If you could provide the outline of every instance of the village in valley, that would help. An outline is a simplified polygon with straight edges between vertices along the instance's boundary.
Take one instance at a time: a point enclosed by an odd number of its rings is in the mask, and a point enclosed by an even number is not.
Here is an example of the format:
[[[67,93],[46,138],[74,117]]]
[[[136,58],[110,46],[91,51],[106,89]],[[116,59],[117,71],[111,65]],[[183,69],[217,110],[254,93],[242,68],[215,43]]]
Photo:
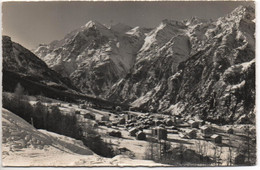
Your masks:
[[[106,143],[111,146],[114,155],[126,155],[132,159],[145,160],[151,160],[168,165],[176,166],[185,165],[199,165],[204,166],[208,165],[225,166],[249,164],[250,159],[255,159],[255,127],[252,125],[219,125],[206,121],[201,120],[197,117],[191,118],[186,118],[179,115],[170,115],[157,113],[134,111],[135,109],[131,107],[124,111],[119,105],[111,108],[101,108],[94,103],[82,100],[78,103],[71,103],[40,96],[39,97],[27,96],[30,104],[36,108],[46,108],[50,109],[54,106],[60,110],[61,114],[68,115],[76,118],[77,125],[82,130],[77,132],[86,137],[93,131]],[[41,115],[35,119],[46,120],[46,118]],[[8,96],[13,94],[4,93]],[[32,125],[34,120],[31,117]]]
[[[20,166],[103,167],[111,166],[118,167],[130,166],[169,167],[256,166],[256,83],[255,28],[256,22],[254,1],[219,1],[215,2],[203,1],[105,2],[65,1],[63,2],[3,2],[2,7],[3,13],[2,60],[2,166]]]

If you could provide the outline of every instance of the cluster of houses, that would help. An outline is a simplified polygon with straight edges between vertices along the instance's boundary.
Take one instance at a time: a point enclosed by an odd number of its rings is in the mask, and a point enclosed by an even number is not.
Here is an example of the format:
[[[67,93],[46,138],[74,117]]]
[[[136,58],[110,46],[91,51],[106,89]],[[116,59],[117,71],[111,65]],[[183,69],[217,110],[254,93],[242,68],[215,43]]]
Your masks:
[[[212,142],[220,144],[221,142],[222,144],[222,136],[216,132],[215,128],[208,124],[206,126],[204,121],[201,121],[189,120],[188,123],[190,125],[190,129],[186,130],[184,134],[180,135],[183,137],[186,137],[192,139],[198,138],[197,137],[197,135],[200,134],[203,138],[207,139],[211,139],[212,141]],[[235,133],[234,132],[233,128],[230,127],[226,129],[226,133],[231,134]]]
[[[90,119],[92,120],[96,120],[98,125],[110,127],[124,126],[125,129],[129,132],[129,136],[133,136],[138,140],[147,140],[147,134],[142,130],[147,129],[151,129],[151,136],[159,140],[167,140],[167,134],[172,133],[178,134],[182,138],[196,139],[200,136],[208,140],[209,138],[212,142],[217,143],[222,143],[222,136],[218,134],[210,124],[206,125],[204,121],[194,120],[185,120],[180,117],[166,116],[167,115],[160,116],[147,113],[145,114],[139,114],[123,113],[116,116],[114,120],[110,120],[110,115],[106,115],[102,116],[98,119],[96,119],[94,114],[88,113],[84,114],[84,118]],[[233,134],[234,132],[232,128],[225,129],[227,134]],[[112,135],[115,136],[117,135]]]

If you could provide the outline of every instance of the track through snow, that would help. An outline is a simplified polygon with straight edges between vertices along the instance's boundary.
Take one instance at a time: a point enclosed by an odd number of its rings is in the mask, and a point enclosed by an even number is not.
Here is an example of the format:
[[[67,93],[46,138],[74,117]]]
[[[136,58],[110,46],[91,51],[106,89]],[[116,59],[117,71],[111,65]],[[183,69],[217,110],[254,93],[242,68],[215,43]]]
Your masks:
[[[165,165],[154,163],[153,161],[139,160],[133,160],[125,156],[119,155],[113,158],[104,158],[94,154],[91,150],[84,146],[82,142],[78,140],[44,130],[38,130],[22,119],[6,109],[2,109],[2,165],[5,166],[165,166]]]

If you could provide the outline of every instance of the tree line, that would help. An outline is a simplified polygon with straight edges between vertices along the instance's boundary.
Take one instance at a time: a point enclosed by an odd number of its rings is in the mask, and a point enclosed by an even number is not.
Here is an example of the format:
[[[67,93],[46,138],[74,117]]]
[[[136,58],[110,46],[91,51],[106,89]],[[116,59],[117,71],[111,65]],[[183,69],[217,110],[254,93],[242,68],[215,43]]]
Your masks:
[[[70,137],[77,139],[82,141],[84,145],[90,148],[95,153],[105,157],[112,157],[116,155],[111,145],[103,141],[101,137],[96,130],[92,126],[90,121],[84,127],[80,126],[77,120],[75,113],[69,114],[63,114],[57,105],[48,106],[44,105],[41,101],[37,101],[36,104],[32,105],[29,102],[29,100],[25,90],[19,82],[14,90],[14,94],[9,96],[7,95],[3,95],[2,104],[3,102],[3,107],[17,115],[25,120],[36,128],[38,129],[42,129]],[[85,135],[83,135],[83,131],[86,131]]]

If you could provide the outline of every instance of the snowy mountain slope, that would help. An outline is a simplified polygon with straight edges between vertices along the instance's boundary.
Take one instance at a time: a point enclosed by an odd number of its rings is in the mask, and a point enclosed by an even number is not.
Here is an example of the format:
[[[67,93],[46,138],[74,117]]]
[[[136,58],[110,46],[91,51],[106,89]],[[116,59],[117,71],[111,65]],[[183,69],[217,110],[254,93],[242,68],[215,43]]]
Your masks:
[[[247,115],[252,115],[255,105],[255,66],[254,62],[255,54],[255,41],[254,34],[255,30],[254,15],[254,9],[251,7],[244,7],[242,5],[226,16],[220,18],[215,21],[207,21],[196,19],[180,22],[183,29],[173,33],[173,37],[168,39],[163,35],[156,37],[160,31],[165,29],[164,23],[152,31],[146,37],[152,37],[149,41],[145,42],[139,53],[135,64],[131,73],[116,83],[113,87],[108,97],[112,100],[131,102],[133,106],[142,108],[157,112],[170,112],[176,115],[175,111],[188,115],[199,115],[204,119],[213,120],[217,120],[223,123],[232,122],[241,122],[240,117]],[[244,65],[247,65],[246,69],[242,69]]]
[[[132,28],[123,24],[118,24],[108,28],[97,22],[89,21],[86,25],[79,28],[69,34],[63,39],[59,41],[56,41],[48,45],[41,45],[35,50],[35,54],[37,55],[46,62],[48,66],[65,76],[69,77],[74,83],[79,88],[86,93],[98,95],[106,92],[118,79],[123,77],[130,69],[134,63],[137,51],[139,50],[142,44],[143,36],[137,36],[124,33],[126,32],[132,29]]]
[[[186,27],[187,26],[182,23],[184,22],[179,22],[179,21],[169,20],[166,19],[162,21],[159,26],[158,26],[154,29],[148,33],[147,32],[146,36],[144,40],[144,43],[139,51],[138,58],[141,57],[142,57],[151,51],[154,52],[164,45],[166,43],[174,36],[184,33],[184,31]]]
[[[8,75],[14,74],[22,79],[26,79],[26,80],[41,84],[41,85],[50,87],[61,90],[67,90],[72,91],[77,89],[70,83],[70,80],[63,77],[61,75],[50,69],[48,67],[45,63],[31,52],[19,44],[14,42],[12,42],[11,38],[7,36],[3,36],[2,40],[3,46],[2,45],[3,51],[3,73],[11,73]],[[7,74],[3,74],[3,83],[4,89],[13,90],[14,88],[12,84],[15,83],[16,84],[19,82],[14,82],[18,80],[7,76]]]
[[[154,163],[153,161],[139,160],[133,160],[125,156],[117,156],[113,158],[104,158],[94,154],[91,150],[84,146],[82,142],[69,137],[50,132],[43,130],[38,130],[22,119],[9,111],[5,109],[2,109],[2,162],[3,166],[165,166],[165,165]]]

